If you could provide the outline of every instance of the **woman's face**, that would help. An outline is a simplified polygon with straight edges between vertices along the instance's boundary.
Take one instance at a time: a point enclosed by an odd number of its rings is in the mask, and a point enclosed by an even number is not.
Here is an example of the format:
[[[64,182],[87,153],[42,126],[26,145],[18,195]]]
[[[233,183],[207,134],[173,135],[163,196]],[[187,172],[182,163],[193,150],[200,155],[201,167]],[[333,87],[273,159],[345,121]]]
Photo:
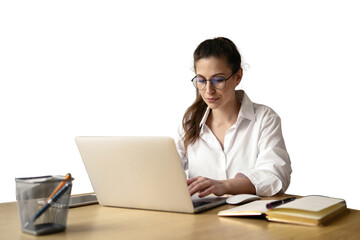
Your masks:
[[[241,70],[240,70],[227,80],[224,88],[220,90],[215,88],[210,81],[207,81],[205,88],[199,91],[203,99],[208,106],[212,109],[225,109],[228,104],[233,104],[232,101],[236,101],[235,94],[235,87],[240,83],[241,79]],[[225,59],[213,57],[199,59],[195,64],[196,72],[197,76],[205,78],[207,80],[209,80],[213,77],[219,76],[227,78],[233,74],[227,63]]]

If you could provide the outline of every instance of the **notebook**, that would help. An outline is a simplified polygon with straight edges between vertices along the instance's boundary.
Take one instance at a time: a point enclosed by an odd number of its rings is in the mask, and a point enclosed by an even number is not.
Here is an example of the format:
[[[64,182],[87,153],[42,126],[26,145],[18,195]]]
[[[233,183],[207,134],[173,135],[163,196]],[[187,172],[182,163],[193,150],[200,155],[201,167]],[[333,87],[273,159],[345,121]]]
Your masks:
[[[76,137],[76,143],[80,153],[91,183],[100,205],[107,206],[131,208],[188,213],[198,213],[225,203],[225,198],[212,197],[202,198],[201,199],[195,196],[191,197],[188,191],[185,174],[182,168],[178,153],[173,139],[169,137]]]
[[[273,202],[275,200],[259,200],[233,208],[221,211],[217,214],[220,216],[263,216],[270,221],[290,223],[313,226],[326,225],[331,221],[345,213],[347,209],[345,200],[336,198],[312,195],[300,198],[290,202],[281,205],[269,210],[266,208],[266,204]]]

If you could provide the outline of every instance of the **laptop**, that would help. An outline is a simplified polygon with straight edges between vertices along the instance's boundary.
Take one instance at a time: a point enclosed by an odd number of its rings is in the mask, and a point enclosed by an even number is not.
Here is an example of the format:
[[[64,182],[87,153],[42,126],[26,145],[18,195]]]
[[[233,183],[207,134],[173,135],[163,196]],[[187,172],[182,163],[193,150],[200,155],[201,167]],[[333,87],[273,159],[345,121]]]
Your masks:
[[[226,198],[212,197],[198,198],[189,194],[185,173],[181,165],[180,159],[173,139],[169,137],[76,137],[75,140],[83,161],[90,180],[98,201],[100,205],[106,206],[130,208],[187,213],[198,213],[225,203]]]

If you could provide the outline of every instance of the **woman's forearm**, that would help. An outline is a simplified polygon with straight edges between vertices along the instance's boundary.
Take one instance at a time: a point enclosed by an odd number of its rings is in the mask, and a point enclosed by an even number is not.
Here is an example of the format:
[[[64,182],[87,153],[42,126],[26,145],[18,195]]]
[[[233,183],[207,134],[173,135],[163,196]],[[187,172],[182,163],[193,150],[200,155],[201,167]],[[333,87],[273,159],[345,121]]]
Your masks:
[[[256,194],[256,190],[253,184],[252,183],[244,174],[238,173],[233,179],[223,180],[222,181],[224,185],[226,194],[232,194],[232,195],[248,193],[246,194]]]

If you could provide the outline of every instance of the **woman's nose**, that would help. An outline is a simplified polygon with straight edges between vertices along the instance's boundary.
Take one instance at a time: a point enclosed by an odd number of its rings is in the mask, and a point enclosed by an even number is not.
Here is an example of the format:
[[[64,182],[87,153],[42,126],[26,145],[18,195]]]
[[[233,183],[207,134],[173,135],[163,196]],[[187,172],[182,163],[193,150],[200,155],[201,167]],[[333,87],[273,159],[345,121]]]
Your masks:
[[[205,88],[206,93],[213,93],[215,90],[214,86],[212,84],[210,80],[206,85]]]

